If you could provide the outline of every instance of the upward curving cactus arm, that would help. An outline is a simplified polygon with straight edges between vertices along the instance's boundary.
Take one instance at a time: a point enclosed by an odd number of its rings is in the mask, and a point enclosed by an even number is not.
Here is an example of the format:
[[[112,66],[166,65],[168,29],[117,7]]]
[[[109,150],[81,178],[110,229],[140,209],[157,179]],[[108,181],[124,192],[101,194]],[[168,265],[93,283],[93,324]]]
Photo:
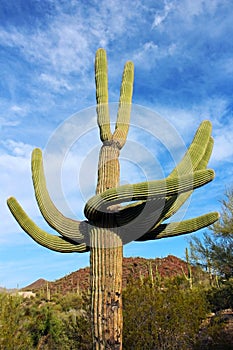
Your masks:
[[[113,140],[117,142],[119,149],[123,147],[126,141],[130,122],[131,106],[133,90],[134,72],[134,64],[130,61],[125,64],[122,80],[120,95],[119,105],[117,119],[115,127],[115,130],[113,134]]]
[[[14,197],[10,197],[7,201],[8,206],[12,214],[23,230],[34,240],[39,244],[51,250],[64,253],[80,252],[85,252],[89,250],[85,243],[78,244],[74,241],[69,240],[55,235],[49,234],[45,231],[41,229],[31,220],[17,201]]]
[[[214,140],[212,136],[209,139],[204,156],[203,156],[196,169],[199,170],[201,169],[205,169],[207,166],[209,162],[213,149],[214,144]]]
[[[205,169],[209,161],[212,152],[213,146],[213,139],[211,136],[212,127],[210,121],[203,121],[200,125],[189,148],[181,161],[177,166],[170,174],[167,178],[174,177],[184,169],[184,173],[190,172],[191,173],[196,170]],[[188,198],[191,195],[192,191],[188,191],[177,196],[167,197],[164,206],[163,210],[161,213],[160,222],[168,218],[176,212]],[[133,219],[142,211],[146,204],[147,203],[142,201],[140,202],[131,204],[120,209],[119,213],[118,218],[119,225],[126,223]],[[159,205],[154,205],[154,209],[157,210]]]
[[[181,161],[175,169],[171,173],[168,177],[174,177],[178,173],[184,172],[191,171],[206,169],[208,163],[212,152],[213,146],[213,139],[211,136],[212,127],[210,121],[203,121],[200,125],[189,148]],[[192,194],[192,190],[185,193],[180,194],[175,202],[171,206],[170,203],[174,200],[171,198],[167,198],[166,202],[170,208],[162,213],[160,223],[164,220],[169,218],[180,209],[180,208],[190,196]]]
[[[197,170],[200,163],[206,155],[207,149],[209,146],[209,141],[211,137],[212,127],[211,122],[207,120],[202,122],[197,130],[191,143],[187,151],[182,159],[179,163],[173,170],[168,177],[175,177],[180,176],[177,174],[182,174],[182,175],[186,174],[191,173],[195,170]],[[200,166],[199,169],[203,169]]]
[[[123,73],[121,87],[118,111],[117,119],[114,132],[112,136],[110,124],[110,119],[108,101],[108,87],[107,64],[107,58],[106,53],[104,49],[101,48],[96,51],[95,66],[96,96],[97,106],[97,118],[98,124],[100,131],[100,138],[103,143],[112,141],[115,141],[120,149],[125,145],[126,139],[129,127],[131,108],[131,104],[133,91],[134,71],[134,64],[130,61],[126,62]]]
[[[148,232],[136,240],[137,241],[143,241],[154,240],[158,239],[165,238],[187,234],[191,233],[208,226],[212,224],[218,220],[220,216],[218,212],[213,212],[198,217],[186,220],[179,222],[174,222],[167,224],[162,224],[160,225],[156,228]]]
[[[179,178],[167,178],[164,180],[158,180],[147,182],[143,182],[131,185],[125,185],[110,189],[89,199],[84,209],[84,214],[88,220],[99,220],[108,207],[117,204],[137,200],[152,200],[158,198],[164,198],[168,196],[171,196],[197,188],[213,180],[214,176],[214,171],[210,169],[193,172],[195,173],[182,176]]]
[[[100,138],[102,142],[111,140],[112,136],[110,125],[110,121],[108,101],[108,83],[107,62],[107,58],[106,53],[104,49],[101,48],[97,50],[95,60],[95,74],[96,90],[97,112],[97,121],[100,131]]]
[[[88,223],[82,222],[65,217],[55,206],[50,197],[46,186],[46,182],[44,174],[42,153],[40,149],[37,148],[32,151],[31,165],[33,184],[36,198],[40,211],[47,223],[54,229],[63,236],[69,239],[74,239],[75,237],[76,242],[83,240],[86,235]]]

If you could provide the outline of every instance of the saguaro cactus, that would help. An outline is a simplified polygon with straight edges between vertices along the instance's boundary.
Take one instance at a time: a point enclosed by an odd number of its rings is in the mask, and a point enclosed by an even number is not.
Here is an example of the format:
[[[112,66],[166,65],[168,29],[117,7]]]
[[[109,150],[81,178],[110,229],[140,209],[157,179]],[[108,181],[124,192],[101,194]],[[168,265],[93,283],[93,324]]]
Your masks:
[[[108,99],[107,62],[106,53],[102,48],[96,52],[95,67],[97,110],[97,118],[102,144],[99,156],[98,175],[96,194],[87,202],[84,211],[87,221],[77,221],[66,217],[55,207],[47,191],[43,168],[42,153],[39,149],[35,149],[32,154],[32,176],[36,199],[42,215],[49,225],[58,232],[59,236],[52,235],[40,229],[27,215],[14,197],[8,198],[8,205],[13,215],[23,229],[27,233],[38,243],[52,250],[63,252],[85,252],[90,250],[90,269],[92,308],[93,342],[93,349],[122,349],[122,266],[123,244],[132,240],[143,241],[152,240],[189,233],[209,225],[218,219],[218,213],[211,213],[195,218],[176,223],[162,223],[175,213],[191,194],[194,189],[207,183],[214,178],[214,172],[206,168],[212,151],[213,141],[211,134],[211,123],[207,121],[202,122],[196,133],[192,143],[181,161],[166,179],[127,185],[119,186],[120,169],[119,162],[119,154],[126,141],[129,126],[130,118],[134,71],[133,63],[128,61],[125,65],[122,80],[117,118],[114,132],[111,131],[110,124]],[[133,202],[122,207],[121,203]]]

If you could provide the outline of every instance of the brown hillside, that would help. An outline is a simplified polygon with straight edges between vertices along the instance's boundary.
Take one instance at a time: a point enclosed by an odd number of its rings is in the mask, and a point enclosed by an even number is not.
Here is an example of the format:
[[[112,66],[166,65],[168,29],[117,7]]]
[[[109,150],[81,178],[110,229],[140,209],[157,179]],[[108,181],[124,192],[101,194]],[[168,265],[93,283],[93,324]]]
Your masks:
[[[123,288],[130,280],[134,280],[140,278],[140,276],[148,276],[151,268],[155,276],[157,270],[161,277],[170,277],[184,274],[183,271],[187,274],[187,266],[186,262],[174,256],[170,255],[164,258],[148,259],[139,257],[131,258],[123,258]],[[89,266],[78,270],[67,275],[53,282],[49,282],[43,279],[40,279],[27,286],[22,289],[25,290],[30,290],[35,291],[49,287],[51,293],[60,293],[65,294],[69,292],[76,292],[89,289]]]
[[[45,286],[47,286],[47,283],[52,283],[47,281],[47,280],[41,278],[41,279],[36,280],[36,281],[29,285],[21,289],[24,290],[37,290]]]

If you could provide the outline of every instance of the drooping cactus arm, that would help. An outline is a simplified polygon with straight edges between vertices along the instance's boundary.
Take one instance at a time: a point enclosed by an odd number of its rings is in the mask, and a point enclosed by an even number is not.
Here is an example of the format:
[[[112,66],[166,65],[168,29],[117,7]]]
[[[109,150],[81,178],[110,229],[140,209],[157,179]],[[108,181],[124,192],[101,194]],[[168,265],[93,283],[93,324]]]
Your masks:
[[[37,148],[32,151],[31,166],[33,183],[36,199],[41,213],[48,224],[59,233],[63,236],[67,238],[75,239],[77,242],[83,240],[85,233],[86,223],[78,221],[65,217],[55,206],[50,197],[46,186],[46,182],[44,174],[42,153],[40,149]]]
[[[28,216],[14,197],[10,197],[7,201],[8,206],[11,212],[23,230],[34,240],[39,244],[43,246],[52,250],[64,253],[79,252],[85,252],[89,250],[85,243],[79,244],[74,243],[76,242],[69,241],[65,238],[54,235],[49,234],[45,231],[39,228]]]
[[[113,140],[117,142],[119,148],[121,149],[124,145],[126,141],[130,122],[131,106],[133,90],[134,72],[134,67],[133,63],[129,61],[125,65],[122,80],[119,103],[117,119],[115,127],[115,130],[113,134]]]
[[[106,53],[104,49],[101,48],[97,50],[95,60],[95,74],[96,90],[97,112],[97,121],[100,131],[100,138],[102,142],[111,140],[112,136],[110,125],[110,120],[108,102],[108,83],[107,62],[107,58]]]
[[[220,218],[219,213],[216,212],[212,212],[195,218],[186,220],[179,222],[174,222],[167,224],[162,224],[153,230],[150,231],[136,240],[137,241],[144,241],[153,240],[170,237],[182,235],[191,233],[208,226],[212,224]]]
[[[194,174],[182,176],[179,178],[168,178],[164,180],[159,180],[129,185],[125,185],[110,189],[89,199],[84,209],[85,216],[89,220],[98,220],[104,211],[105,212],[108,206],[135,200],[151,200],[171,196],[197,188],[213,180],[214,176],[214,171],[210,169],[206,170],[195,171]]]

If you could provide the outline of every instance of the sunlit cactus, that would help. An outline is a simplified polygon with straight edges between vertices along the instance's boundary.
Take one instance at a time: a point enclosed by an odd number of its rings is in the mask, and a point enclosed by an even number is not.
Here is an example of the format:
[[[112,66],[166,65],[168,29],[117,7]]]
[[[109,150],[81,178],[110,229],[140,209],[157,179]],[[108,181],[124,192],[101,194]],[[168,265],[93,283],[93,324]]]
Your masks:
[[[38,243],[52,250],[65,253],[74,252],[80,253],[90,251],[90,269],[93,340],[93,349],[122,349],[122,266],[123,244],[133,240],[141,241],[154,240],[189,233],[210,225],[218,219],[219,215],[215,212],[179,222],[163,223],[175,213],[189,197],[194,189],[204,185],[214,179],[214,172],[206,168],[212,151],[213,141],[211,134],[211,123],[207,121],[202,122],[195,135],[192,143],[181,161],[166,179],[119,186],[120,172],[119,157],[120,151],[126,142],[130,121],[134,74],[134,67],[132,62],[127,62],[124,67],[117,118],[114,132],[111,131],[108,101],[108,81],[106,52],[101,48],[96,52],[95,69],[97,109],[97,120],[100,132],[100,138],[103,144],[99,153],[98,176],[96,194],[86,202],[84,211],[87,221],[78,221],[65,217],[54,205],[47,190],[43,167],[42,151],[35,149],[32,154],[32,176],[36,199],[42,215],[48,224],[59,233],[59,236],[52,235],[42,230],[29,218],[15,198],[11,197],[7,202],[13,215],[23,230],[27,233]],[[129,202],[133,203],[121,205]]]

